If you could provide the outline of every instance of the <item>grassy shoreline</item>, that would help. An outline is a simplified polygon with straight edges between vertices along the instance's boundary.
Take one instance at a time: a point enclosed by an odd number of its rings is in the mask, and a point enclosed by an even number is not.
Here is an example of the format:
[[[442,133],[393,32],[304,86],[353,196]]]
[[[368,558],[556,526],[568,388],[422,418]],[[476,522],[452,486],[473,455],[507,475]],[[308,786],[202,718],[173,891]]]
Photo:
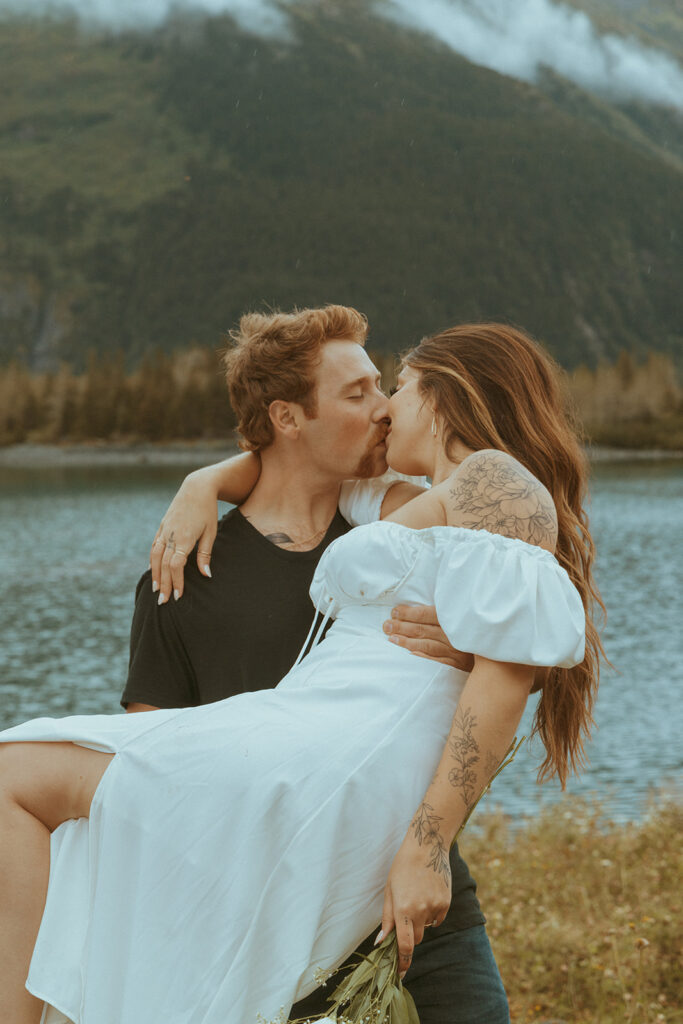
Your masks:
[[[197,466],[236,454],[239,450],[235,440],[200,440],[199,441],[151,442],[105,442],[101,441],[55,444],[43,444],[28,442],[0,447],[0,467],[35,468],[78,466],[82,467],[142,465]],[[590,462],[626,461],[683,458],[683,449],[647,448],[623,448],[594,445],[586,448]]]
[[[661,797],[641,821],[618,824],[607,819],[598,805],[575,798],[566,798],[513,829],[503,816],[483,813],[475,818],[475,827],[464,833],[460,847],[478,882],[478,893],[488,920],[488,930],[510,1001],[512,1021],[527,1024],[677,1024],[683,1020],[680,998],[682,966],[677,922],[680,918],[683,859],[680,842],[683,806]]]

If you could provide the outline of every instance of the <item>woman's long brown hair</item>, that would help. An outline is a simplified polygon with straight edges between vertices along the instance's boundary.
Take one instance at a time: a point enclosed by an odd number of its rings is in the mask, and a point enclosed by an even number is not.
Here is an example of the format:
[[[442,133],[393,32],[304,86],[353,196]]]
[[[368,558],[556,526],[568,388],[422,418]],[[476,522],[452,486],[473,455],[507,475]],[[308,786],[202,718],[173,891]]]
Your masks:
[[[405,356],[403,362],[421,374],[420,391],[433,402],[443,426],[446,454],[457,439],[472,450],[497,449],[512,455],[544,484],[554,499],[558,520],[557,558],[580,593],[586,613],[586,653],[582,664],[570,669],[554,668],[546,674],[532,730],[543,740],[546,755],[538,774],[539,781],[557,775],[564,788],[569,771],[578,771],[585,763],[584,744],[593,723],[592,710],[599,679],[600,656],[605,654],[593,616],[599,607],[604,618],[605,608],[592,575],[595,550],[584,505],[587,495],[588,463],[562,387],[562,371],[549,355],[523,331],[501,323],[463,324],[427,338]]]

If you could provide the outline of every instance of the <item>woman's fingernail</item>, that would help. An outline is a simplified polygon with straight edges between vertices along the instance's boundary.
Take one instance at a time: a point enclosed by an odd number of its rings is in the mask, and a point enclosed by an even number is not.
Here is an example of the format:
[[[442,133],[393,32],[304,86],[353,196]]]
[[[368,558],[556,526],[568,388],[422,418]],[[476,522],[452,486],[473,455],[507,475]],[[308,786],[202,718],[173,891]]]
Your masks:
[[[178,600],[180,596],[180,592],[178,589],[174,589],[174,598],[176,601]]]
[[[400,642],[400,637],[393,635],[389,637],[390,642],[397,644],[401,643]]]
[[[385,621],[383,625],[384,632],[387,633],[391,633],[393,629],[393,623],[390,621]]]
[[[154,579],[152,586],[153,593],[157,592],[159,588],[159,583],[155,580]]]
[[[398,618],[399,616],[397,608],[393,608],[391,614],[392,618]]]
[[[380,930],[375,940],[374,941],[374,946],[376,946],[380,944],[384,938],[384,931]]]
[[[203,571],[206,576],[210,578],[212,578],[211,570],[210,569],[209,565],[204,565],[203,567]]]
[[[162,605],[165,602],[166,598],[162,591],[159,595],[158,601],[158,605]]]

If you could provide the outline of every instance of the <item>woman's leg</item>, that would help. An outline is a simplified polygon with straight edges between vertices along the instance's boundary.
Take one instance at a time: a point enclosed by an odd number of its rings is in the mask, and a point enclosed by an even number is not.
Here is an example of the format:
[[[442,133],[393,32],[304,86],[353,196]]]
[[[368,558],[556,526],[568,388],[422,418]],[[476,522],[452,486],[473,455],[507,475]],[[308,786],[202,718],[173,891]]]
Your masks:
[[[67,819],[89,816],[91,802],[98,784],[113,755],[92,750],[69,743],[27,743],[0,744],[0,1020],[20,1024],[39,1024],[42,1005],[25,990],[25,982],[45,903],[49,872],[50,833]]]

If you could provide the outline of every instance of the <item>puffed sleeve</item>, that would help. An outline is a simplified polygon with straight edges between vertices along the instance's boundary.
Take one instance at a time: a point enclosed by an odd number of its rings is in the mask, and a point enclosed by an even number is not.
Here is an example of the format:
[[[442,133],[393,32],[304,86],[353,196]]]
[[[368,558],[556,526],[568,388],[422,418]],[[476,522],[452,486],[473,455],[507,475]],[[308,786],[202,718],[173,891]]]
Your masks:
[[[450,536],[443,535],[435,586],[435,603],[438,620],[454,647],[493,660],[540,666],[572,667],[583,660],[585,648],[585,614],[580,594],[554,556],[542,548],[500,535],[456,528]]]
[[[339,501],[339,509],[344,519],[352,526],[366,525],[380,519],[382,503],[387,492],[394,483],[401,482],[409,482],[425,488],[429,485],[426,477],[408,476],[389,469],[382,476],[371,478],[347,480],[342,484]]]

